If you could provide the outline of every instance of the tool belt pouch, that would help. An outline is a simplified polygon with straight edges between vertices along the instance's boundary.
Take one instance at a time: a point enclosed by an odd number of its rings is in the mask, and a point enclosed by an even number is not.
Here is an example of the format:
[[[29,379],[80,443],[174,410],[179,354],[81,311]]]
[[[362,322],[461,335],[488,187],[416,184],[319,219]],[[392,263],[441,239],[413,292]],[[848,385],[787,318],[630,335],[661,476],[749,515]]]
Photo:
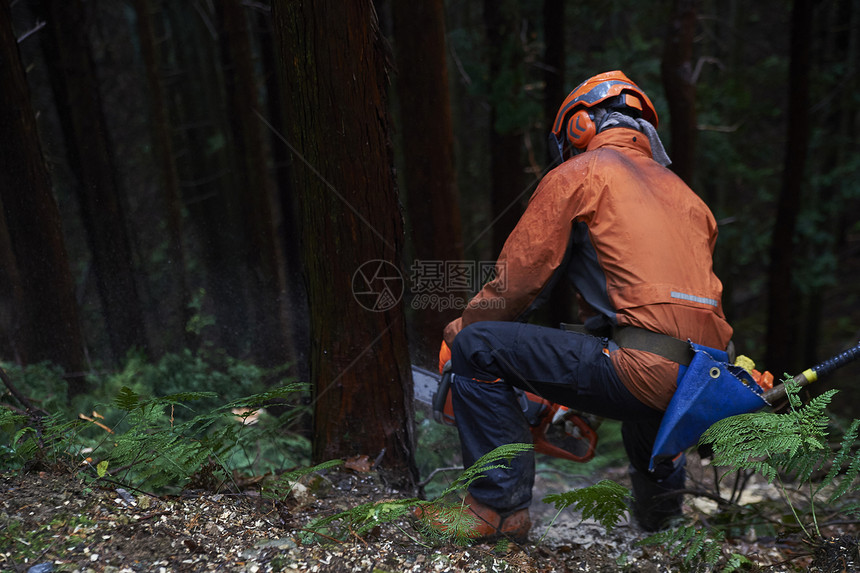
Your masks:
[[[762,391],[746,370],[728,363],[728,356],[726,352],[692,343],[694,355],[688,367],[680,366],[677,387],[662,420],[653,449],[649,469],[653,470],[656,463],[665,458],[672,458],[697,443],[700,437],[713,423],[730,416],[757,411],[769,405],[761,395]]]

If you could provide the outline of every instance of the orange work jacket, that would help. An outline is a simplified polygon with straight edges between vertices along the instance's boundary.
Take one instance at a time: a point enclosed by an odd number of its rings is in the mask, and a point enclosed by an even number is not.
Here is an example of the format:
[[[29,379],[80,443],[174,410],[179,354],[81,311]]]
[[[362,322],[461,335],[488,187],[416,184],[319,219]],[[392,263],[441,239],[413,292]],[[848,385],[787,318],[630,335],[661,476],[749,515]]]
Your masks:
[[[653,160],[649,141],[646,135],[628,128],[613,128],[594,136],[586,152],[569,159],[546,175],[536,189],[520,221],[507,239],[496,265],[496,275],[469,303],[463,314],[445,328],[444,337],[449,346],[461,328],[482,320],[525,320],[530,312],[542,303],[557,280],[570,280],[592,315],[585,324],[596,332],[603,326],[636,326],[714,348],[725,349],[733,333],[724,316],[721,303],[722,287],[711,266],[717,231],[714,217],[702,200],[676,175]],[[649,352],[622,348],[611,352],[611,359],[622,382],[641,402],[664,411],[676,387],[678,364]]]

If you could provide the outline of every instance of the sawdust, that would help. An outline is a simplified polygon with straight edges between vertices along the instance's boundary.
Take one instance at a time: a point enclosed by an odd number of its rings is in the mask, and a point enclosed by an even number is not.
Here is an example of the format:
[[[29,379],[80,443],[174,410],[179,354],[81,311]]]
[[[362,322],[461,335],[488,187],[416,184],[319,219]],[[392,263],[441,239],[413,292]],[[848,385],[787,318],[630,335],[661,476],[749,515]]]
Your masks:
[[[0,476],[0,571],[67,571],[123,573],[141,571],[303,571],[334,572],[467,571],[471,573],[505,571],[542,572],[592,571],[667,572],[680,570],[680,558],[669,555],[665,547],[635,545],[648,534],[626,520],[608,534],[601,525],[587,521],[568,509],[557,516],[553,507],[539,501],[544,493],[557,491],[560,476],[539,473],[531,512],[534,524],[529,542],[522,545],[432,546],[421,538],[410,518],[388,524],[344,542],[302,545],[299,534],[311,519],[347,509],[365,501],[409,497],[388,486],[380,474],[340,469],[323,477],[326,487],[299,489],[299,497],[280,505],[263,498],[254,490],[231,494],[197,491],[178,496],[154,496],[130,492],[118,486],[88,484],[68,472]],[[853,571],[858,563],[856,537],[840,533],[813,558],[814,549],[788,539],[734,539],[726,544],[726,551],[743,553],[769,571]],[[594,476],[562,477],[572,488],[606,477],[624,484],[626,471],[614,468]],[[689,502],[685,511],[693,518],[701,510]]]

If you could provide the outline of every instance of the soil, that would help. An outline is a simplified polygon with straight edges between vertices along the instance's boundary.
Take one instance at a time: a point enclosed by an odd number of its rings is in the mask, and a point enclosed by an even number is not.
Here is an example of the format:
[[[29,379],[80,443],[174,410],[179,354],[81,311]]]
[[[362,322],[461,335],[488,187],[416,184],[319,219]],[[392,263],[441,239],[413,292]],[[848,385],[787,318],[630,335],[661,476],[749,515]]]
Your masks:
[[[239,495],[192,490],[176,496],[154,496],[102,481],[87,483],[74,473],[60,470],[0,475],[0,570],[13,572],[88,571],[121,573],[143,571],[309,571],[316,572],[487,571],[559,572],[578,571],[607,572],[666,572],[682,570],[681,556],[671,556],[665,546],[635,546],[647,534],[632,523],[624,521],[609,533],[599,524],[582,520],[568,508],[557,517],[554,508],[540,501],[542,491],[556,491],[560,481],[572,489],[607,477],[627,486],[625,470],[607,470],[589,478],[564,476],[551,472],[539,472],[531,514],[534,525],[528,543],[464,546],[434,545],[421,536],[412,517],[378,527],[363,535],[353,534],[345,541],[302,544],[301,534],[312,519],[352,508],[364,502],[410,497],[386,484],[379,472],[341,469],[314,476],[307,487],[297,487],[286,500],[276,501],[262,497],[252,484]],[[856,523],[834,527],[826,543],[816,551],[802,544],[795,534],[757,540],[753,535],[727,541],[723,553],[742,553],[764,571],[860,571]],[[715,506],[702,496],[687,496],[685,514],[705,524]],[[757,501],[776,495],[772,486],[752,480],[744,494]],[[708,475],[707,465],[691,463],[691,487],[699,488]]]

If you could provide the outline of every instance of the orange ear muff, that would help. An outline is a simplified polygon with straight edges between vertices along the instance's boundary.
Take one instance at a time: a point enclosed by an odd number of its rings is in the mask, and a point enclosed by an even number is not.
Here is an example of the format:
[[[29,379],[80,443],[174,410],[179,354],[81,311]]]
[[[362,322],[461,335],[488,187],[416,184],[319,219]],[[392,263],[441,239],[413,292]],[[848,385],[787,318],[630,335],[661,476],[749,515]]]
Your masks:
[[[579,110],[570,117],[567,126],[567,137],[572,146],[579,149],[585,148],[596,133],[596,127],[593,120],[586,110]]]

